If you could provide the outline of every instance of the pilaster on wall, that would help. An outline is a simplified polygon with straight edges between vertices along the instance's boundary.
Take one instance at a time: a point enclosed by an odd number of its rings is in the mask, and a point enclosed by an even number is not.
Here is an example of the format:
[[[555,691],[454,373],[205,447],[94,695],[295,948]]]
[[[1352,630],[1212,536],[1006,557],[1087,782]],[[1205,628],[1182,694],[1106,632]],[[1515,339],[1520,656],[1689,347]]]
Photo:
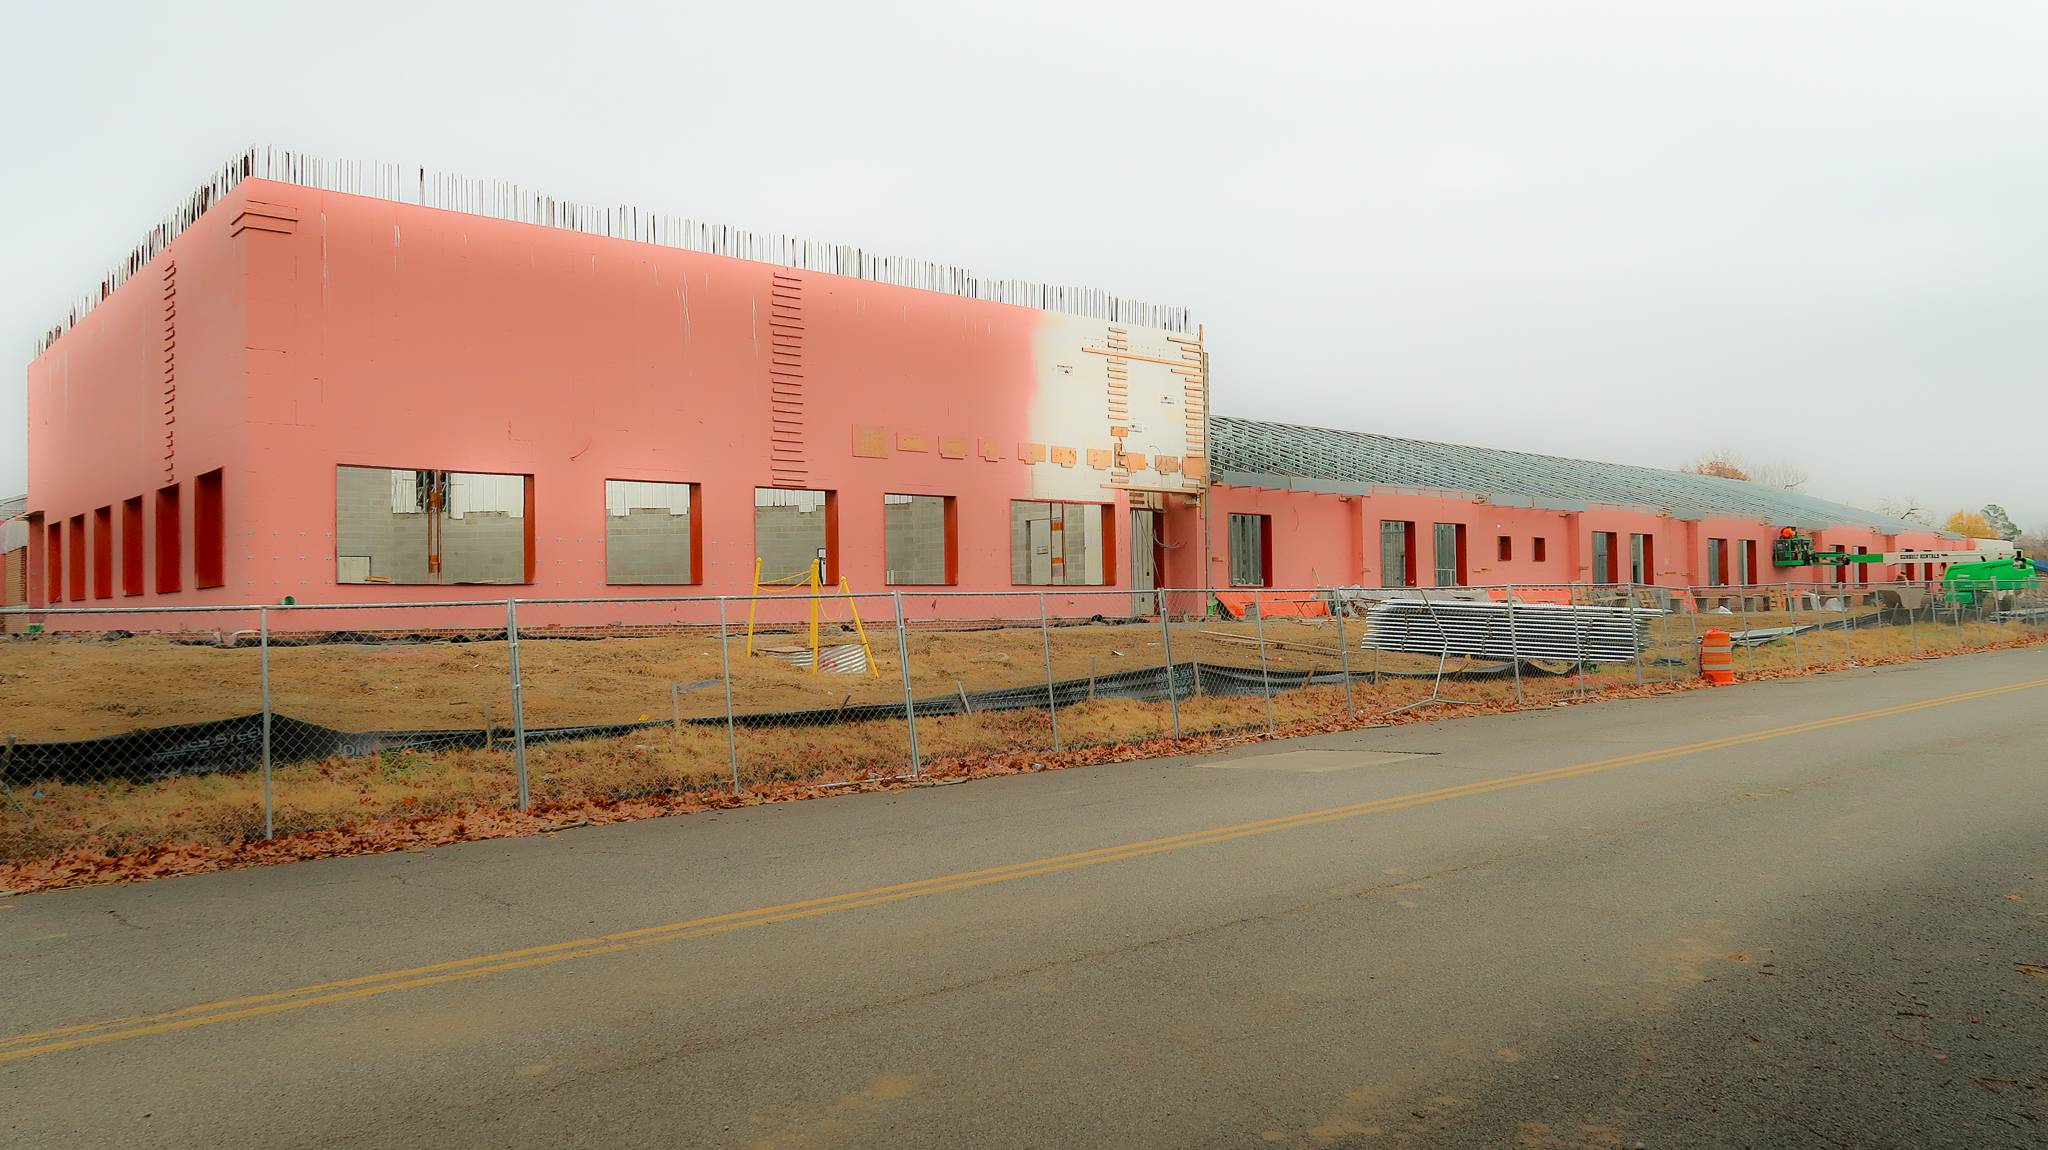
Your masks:
[[[1351,540],[1350,554],[1351,558],[1350,580],[1364,586],[1365,562],[1369,541],[1372,537],[1368,533],[1367,498],[1363,496],[1348,497],[1354,513],[1350,518]]]
[[[45,515],[40,511],[27,516],[29,536],[28,561],[29,565],[26,574],[27,606],[44,607],[51,605],[46,579],[46,569],[48,562]]]
[[[1593,577],[1586,565],[1587,542],[1583,528],[1583,518],[1580,513],[1568,512],[1562,515],[1565,525],[1567,583],[1591,582]]]

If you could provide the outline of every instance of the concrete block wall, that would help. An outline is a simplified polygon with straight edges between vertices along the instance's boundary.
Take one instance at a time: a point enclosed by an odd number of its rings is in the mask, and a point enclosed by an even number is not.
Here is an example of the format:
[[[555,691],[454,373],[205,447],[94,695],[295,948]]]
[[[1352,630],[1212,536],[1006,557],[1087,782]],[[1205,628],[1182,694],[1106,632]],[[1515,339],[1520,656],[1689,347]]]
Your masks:
[[[892,585],[943,585],[946,579],[945,499],[941,496],[889,497],[884,510],[885,548],[885,580]],[[907,498],[909,502],[894,502],[899,498]]]
[[[634,508],[624,517],[607,515],[606,554],[607,582],[611,584],[686,584],[692,582],[689,518],[687,514],[676,515],[663,508]]]
[[[525,581],[525,519],[502,512],[472,511],[457,519],[444,516],[442,520],[442,582],[519,584]]]
[[[1011,564],[1013,585],[1030,585],[1032,564],[1029,522],[1058,516],[1063,528],[1056,534],[1060,540],[1062,563],[1058,568],[1065,585],[1086,585],[1089,568],[1087,517],[1093,515],[1099,531],[1104,505],[1027,501],[1011,502]]]
[[[821,502],[814,510],[805,511],[793,506],[756,506],[755,511],[755,555],[761,559],[761,579],[765,582],[803,574],[808,571],[819,549],[826,546],[826,511]]]
[[[338,467],[336,556],[369,556],[369,574],[399,583],[429,583],[426,556],[427,527],[424,512],[394,513],[391,504],[391,472],[386,468]]]
[[[1028,585],[1032,584],[1029,520],[1049,516],[1050,504],[1026,501],[1011,501],[1011,582],[1015,585]]]
[[[525,520],[502,512],[469,512],[461,519],[441,518],[442,570],[439,580],[429,574],[427,560],[427,513],[391,510],[391,472],[386,468],[338,467],[336,557],[369,556],[370,574],[403,584],[460,583],[522,583],[525,575]]]

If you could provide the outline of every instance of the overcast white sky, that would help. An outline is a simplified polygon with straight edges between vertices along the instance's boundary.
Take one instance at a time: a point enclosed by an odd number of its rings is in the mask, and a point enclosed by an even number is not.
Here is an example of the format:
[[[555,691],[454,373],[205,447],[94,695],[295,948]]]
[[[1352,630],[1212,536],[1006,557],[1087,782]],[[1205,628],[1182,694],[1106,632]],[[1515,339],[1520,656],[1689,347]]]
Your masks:
[[[1657,466],[1676,467],[1717,446],[1811,472],[1810,493],[1872,507],[1883,496],[1916,497],[1934,513],[2002,502],[2025,527],[2048,527],[2042,456],[2048,444],[2048,8],[2038,4],[1353,3],[1323,6],[477,4],[55,4],[4,0],[0,14],[0,346],[15,364],[0,376],[0,495],[25,488],[22,386],[34,339],[217,163],[251,142],[518,182],[568,198],[668,212],[1189,306],[1208,328],[1219,412]]]

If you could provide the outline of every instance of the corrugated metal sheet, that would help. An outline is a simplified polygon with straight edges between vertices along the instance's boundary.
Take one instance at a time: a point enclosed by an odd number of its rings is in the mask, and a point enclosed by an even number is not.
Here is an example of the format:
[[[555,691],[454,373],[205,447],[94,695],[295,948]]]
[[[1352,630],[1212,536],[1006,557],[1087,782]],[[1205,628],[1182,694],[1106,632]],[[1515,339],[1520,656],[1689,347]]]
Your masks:
[[[1647,627],[1661,612],[1646,609],[1569,605],[1448,602],[1408,599],[1383,602],[1370,608],[1363,648],[1433,655],[1472,655],[1504,659],[1525,658],[1602,662],[1631,661],[1647,644]]]
[[[1868,526],[1886,533],[1929,532],[1926,526],[1752,482],[1625,465],[1212,415],[1210,422],[1213,467],[1220,481],[1266,486],[1277,476],[1299,490],[1400,488],[1461,493],[1490,499],[1494,504],[1580,511],[1589,503],[1668,511],[1678,518],[1699,518],[1702,514],[1803,527],[1842,525]]]

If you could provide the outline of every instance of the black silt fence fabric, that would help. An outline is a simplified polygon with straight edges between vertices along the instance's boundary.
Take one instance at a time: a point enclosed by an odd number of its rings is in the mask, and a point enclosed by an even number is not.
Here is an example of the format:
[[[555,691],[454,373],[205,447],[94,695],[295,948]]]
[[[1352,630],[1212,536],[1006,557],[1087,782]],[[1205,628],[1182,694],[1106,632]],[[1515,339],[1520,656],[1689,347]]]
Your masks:
[[[239,772],[261,767],[262,759],[262,717],[260,713],[226,719],[143,730],[87,740],[16,745],[4,762],[6,781],[15,784],[47,781],[75,783],[120,779],[143,783],[184,776]],[[437,730],[344,732],[275,714],[271,718],[272,762],[278,765],[407,750],[430,751],[494,746],[510,747],[510,730]],[[528,743],[618,736],[668,723],[641,722],[528,730]]]
[[[262,763],[262,716],[258,714],[204,722],[134,731],[88,740],[14,745],[3,763],[9,782],[59,781],[79,782],[122,777],[138,782],[239,770]],[[321,758],[338,753],[345,734],[283,716],[273,716],[271,726],[273,760],[286,761]]]
[[[262,716],[254,715],[135,731],[88,740],[17,744],[4,764],[7,782],[88,782],[112,779],[151,782],[174,777],[243,771],[260,767],[262,760]],[[1150,667],[1040,685],[1005,688],[916,699],[914,712],[920,717],[1047,708],[1048,700],[1063,710],[1094,698],[1162,702],[1169,696],[1258,696],[1318,686],[1343,686],[1346,676],[1341,670],[1307,672],[1189,662],[1167,667]],[[512,733],[506,728],[345,732],[275,714],[271,721],[272,762],[283,764],[396,752],[510,747]],[[903,703],[735,715],[732,722],[748,730],[904,719]],[[663,720],[527,729],[530,743],[617,737],[671,725]],[[1515,664],[1504,663],[1443,673],[1447,681],[1496,681],[1514,677]],[[1379,679],[1435,679],[1436,672],[1380,672]],[[1562,674],[1525,661],[1522,676],[1536,679]],[[683,719],[686,725],[716,727],[727,723],[723,715]],[[1374,682],[1373,671],[1353,671],[1352,682]]]

